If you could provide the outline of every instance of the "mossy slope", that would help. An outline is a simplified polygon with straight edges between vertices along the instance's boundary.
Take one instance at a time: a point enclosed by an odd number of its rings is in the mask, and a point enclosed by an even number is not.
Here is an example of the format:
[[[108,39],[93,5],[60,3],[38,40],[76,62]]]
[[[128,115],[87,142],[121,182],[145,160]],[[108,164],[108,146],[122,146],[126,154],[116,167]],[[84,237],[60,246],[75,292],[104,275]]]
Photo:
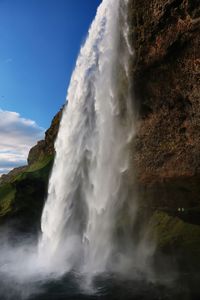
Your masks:
[[[49,156],[44,158],[45,159],[36,162],[32,165],[27,167],[26,170],[15,176],[17,177],[12,178],[11,182],[0,185],[0,222],[4,223],[11,220],[17,222],[17,228],[25,232],[33,231],[39,228],[41,213],[47,191],[48,180],[49,176],[52,166],[53,160],[53,156]]]
[[[200,226],[192,224],[187,223],[179,219],[181,218],[169,216],[166,212],[156,211],[152,216],[148,225],[151,233],[152,238],[155,242],[157,246],[157,252],[160,252],[164,254],[175,258],[180,268],[185,271],[194,270],[194,269],[199,270],[200,266],[200,252],[199,248],[200,242]]]

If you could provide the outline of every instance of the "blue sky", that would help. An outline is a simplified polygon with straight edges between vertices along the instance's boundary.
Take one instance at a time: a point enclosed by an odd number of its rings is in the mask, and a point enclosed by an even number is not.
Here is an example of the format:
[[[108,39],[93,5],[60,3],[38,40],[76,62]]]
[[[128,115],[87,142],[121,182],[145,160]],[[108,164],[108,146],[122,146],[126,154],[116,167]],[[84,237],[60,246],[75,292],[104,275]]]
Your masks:
[[[18,128],[16,121],[20,123],[21,134],[27,133],[24,144],[25,148],[32,146],[38,138],[41,138],[45,129],[49,127],[52,118],[65,101],[66,94],[71,74],[73,70],[80,47],[86,38],[88,29],[96,13],[96,9],[102,0],[0,0],[0,117],[2,117],[0,125],[0,140],[4,125],[3,119],[6,117],[11,121],[10,132],[8,122],[6,123],[7,129],[7,135],[13,136],[13,140],[17,144],[16,136],[20,136],[20,132],[13,129],[13,121],[15,124],[15,128]],[[6,152],[6,146],[4,146],[0,142],[0,174],[4,172],[1,168],[5,163],[1,154]],[[29,129],[32,136],[32,142],[27,145],[27,138],[29,134]],[[24,150],[19,165],[24,161],[27,150]],[[8,148],[10,153],[12,146],[12,138],[10,138],[10,143]],[[29,127],[25,130],[22,130],[21,125]]]

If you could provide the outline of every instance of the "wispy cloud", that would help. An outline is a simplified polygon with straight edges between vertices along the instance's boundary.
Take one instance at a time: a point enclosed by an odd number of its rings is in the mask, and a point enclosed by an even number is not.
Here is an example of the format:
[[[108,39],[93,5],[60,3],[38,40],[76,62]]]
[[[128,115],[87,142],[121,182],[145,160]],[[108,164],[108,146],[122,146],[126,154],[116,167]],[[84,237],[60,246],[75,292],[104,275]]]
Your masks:
[[[8,58],[4,60],[4,63],[8,64],[6,63],[11,63],[13,61],[12,58]]]
[[[35,121],[28,119],[22,118],[19,113],[15,112],[0,110],[0,175],[9,172],[12,168],[26,164],[27,155],[30,149],[36,142],[44,137],[44,129],[38,126]]]

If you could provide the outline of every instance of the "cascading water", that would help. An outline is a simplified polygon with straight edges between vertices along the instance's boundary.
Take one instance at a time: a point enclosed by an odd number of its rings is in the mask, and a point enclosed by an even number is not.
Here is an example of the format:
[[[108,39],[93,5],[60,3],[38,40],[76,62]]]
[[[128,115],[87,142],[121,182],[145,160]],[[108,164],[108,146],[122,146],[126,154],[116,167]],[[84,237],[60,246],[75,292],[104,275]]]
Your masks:
[[[48,197],[44,209],[41,222],[42,234],[39,244],[39,255],[48,268],[63,270],[65,272],[76,267],[84,273],[95,274],[109,270],[110,261],[116,258],[118,246],[115,239],[116,230],[119,213],[123,208],[130,192],[125,184],[129,170],[129,147],[134,133],[132,108],[129,93],[129,71],[128,60],[133,53],[128,42],[128,30],[126,20],[126,10],[127,0],[104,0],[99,8],[95,19],[91,26],[87,40],[81,50],[72,76],[67,98],[68,102],[64,111],[57,139],[55,144],[56,152],[55,162],[49,184]],[[135,207],[134,199],[129,199]],[[120,21],[124,21],[121,27]]]
[[[106,298],[101,299],[118,299],[143,299],[140,292],[145,288],[143,279],[155,280],[149,260],[153,253],[154,249],[146,236],[147,229],[142,230],[142,221],[137,222],[138,215],[137,204],[137,195],[134,183],[134,159],[132,159],[135,129],[134,124],[134,112],[130,71],[134,53],[129,42],[129,31],[127,15],[128,0],[103,0],[99,8],[95,19],[90,28],[88,37],[80,52],[68,91],[67,104],[64,110],[58,135],[55,146],[56,150],[56,156],[49,184],[48,196],[44,209],[41,222],[42,234],[37,245],[29,240],[20,241],[13,246],[13,231],[10,239],[10,230],[9,225],[4,232],[0,231],[1,246],[0,251],[0,299],[17,299],[41,299],[31,297],[44,292],[48,296],[44,299],[86,299],[82,294],[91,290],[91,283],[94,276],[108,272],[114,284],[109,287],[109,281],[107,276],[99,276],[95,277],[98,290],[108,288]],[[125,275],[127,279],[117,291],[112,288],[121,276]],[[53,296],[56,284],[56,293],[61,287],[61,294]],[[136,287],[140,281],[138,298]],[[123,296],[117,293],[122,289]],[[160,299],[160,295],[151,299]],[[132,284],[136,278],[138,283]],[[125,290],[128,297],[124,296]],[[150,299],[148,295],[144,299]]]

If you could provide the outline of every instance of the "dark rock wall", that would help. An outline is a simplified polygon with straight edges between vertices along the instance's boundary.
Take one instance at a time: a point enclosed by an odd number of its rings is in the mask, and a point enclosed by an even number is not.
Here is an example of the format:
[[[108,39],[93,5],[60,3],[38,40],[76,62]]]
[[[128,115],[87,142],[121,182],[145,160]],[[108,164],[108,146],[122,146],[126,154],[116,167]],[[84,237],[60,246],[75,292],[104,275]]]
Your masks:
[[[138,134],[136,140],[136,161],[139,183],[146,189],[150,188],[151,205],[166,206],[177,209],[181,205],[188,207],[200,205],[200,188],[196,185],[194,190],[194,182],[198,182],[200,171],[200,1],[178,0],[129,0],[129,9],[130,38],[135,52],[135,63],[133,67],[133,78],[139,114],[138,123]],[[178,189],[177,195],[173,192]],[[169,193],[166,198],[166,189]]]
[[[138,110],[137,127],[137,133],[134,152],[139,190],[139,202],[147,222],[146,226],[156,239],[157,252],[161,251],[175,258],[181,268],[187,270],[198,269],[200,265],[199,245],[200,241],[200,102],[200,0],[129,0],[129,13],[130,39],[135,52],[135,61],[132,69],[136,106]]]
[[[200,1],[166,0],[130,0],[129,17],[132,31],[131,35],[133,46],[135,50],[135,60],[134,73],[135,89],[139,104],[141,123],[140,129],[138,134],[137,151],[137,158],[140,176],[143,180],[149,176],[151,177],[164,178],[178,176],[191,176],[200,172],[200,77]]]

